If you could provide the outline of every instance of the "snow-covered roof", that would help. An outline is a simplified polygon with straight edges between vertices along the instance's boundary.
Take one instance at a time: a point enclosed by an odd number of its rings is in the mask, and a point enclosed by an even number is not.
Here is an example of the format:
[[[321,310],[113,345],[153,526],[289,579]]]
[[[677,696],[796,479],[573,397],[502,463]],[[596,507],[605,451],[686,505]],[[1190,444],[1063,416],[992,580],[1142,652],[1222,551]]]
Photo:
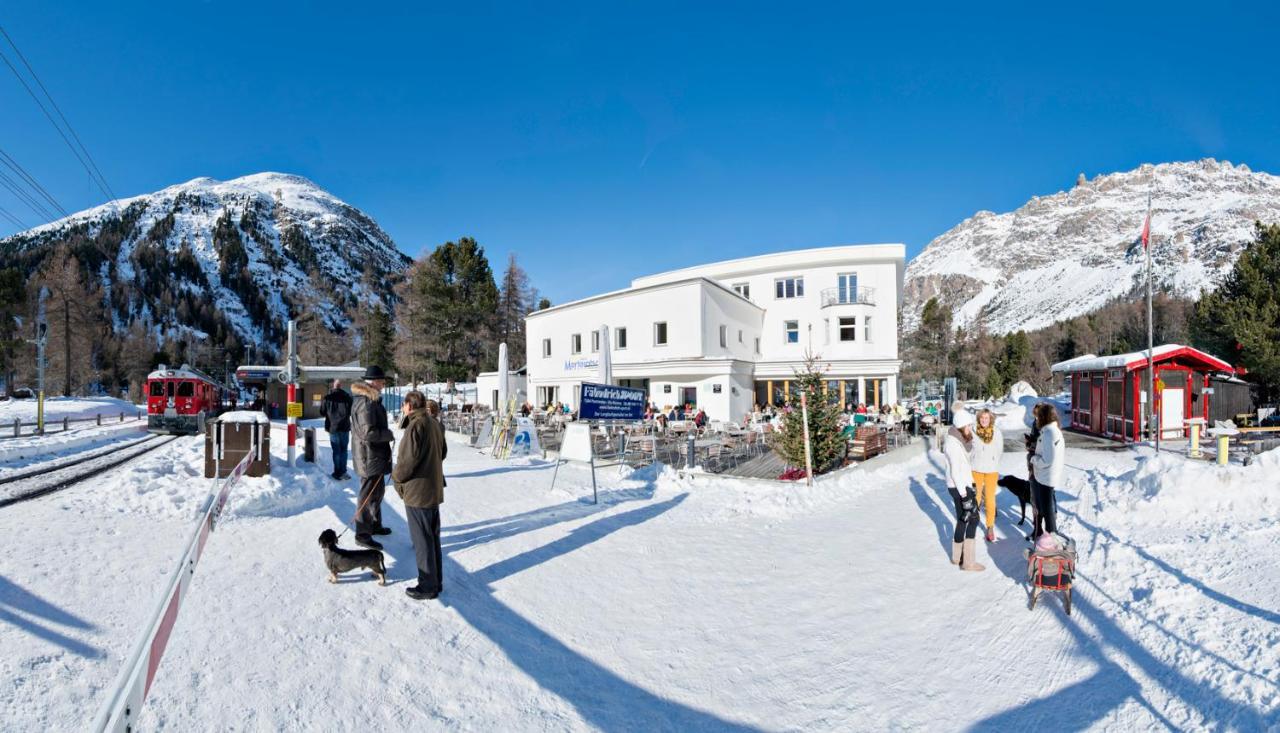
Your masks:
[[[1091,354],[1071,359],[1052,365],[1051,372],[1056,373],[1118,369],[1132,370],[1146,365],[1148,356],[1146,351],[1099,357]],[[1177,344],[1166,344],[1152,348],[1152,359],[1156,362],[1167,361],[1177,357],[1185,357],[1211,369],[1226,372],[1235,372],[1230,364],[1207,353],[1188,346]]]

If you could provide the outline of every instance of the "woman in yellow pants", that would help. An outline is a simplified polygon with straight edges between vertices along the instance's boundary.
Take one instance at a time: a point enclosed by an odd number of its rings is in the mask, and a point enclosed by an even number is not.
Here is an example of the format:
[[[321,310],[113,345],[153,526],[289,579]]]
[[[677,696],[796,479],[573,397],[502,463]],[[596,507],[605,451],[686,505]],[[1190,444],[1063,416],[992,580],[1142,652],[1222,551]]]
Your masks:
[[[973,442],[970,457],[974,482],[977,490],[979,507],[985,506],[986,531],[985,540],[992,543],[995,539],[996,495],[998,487],[999,468],[1004,446],[1003,435],[997,426],[994,414],[990,410],[984,409],[977,414],[976,438]]]

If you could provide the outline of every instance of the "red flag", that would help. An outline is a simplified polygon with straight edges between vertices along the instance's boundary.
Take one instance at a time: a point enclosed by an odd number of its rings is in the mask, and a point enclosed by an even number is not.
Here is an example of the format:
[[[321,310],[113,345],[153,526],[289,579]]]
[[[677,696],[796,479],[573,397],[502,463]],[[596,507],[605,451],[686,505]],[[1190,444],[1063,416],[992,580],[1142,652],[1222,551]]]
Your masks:
[[[1141,240],[1145,250],[1148,247],[1150,234],[1150,211],[1148,211],[1144,223],[1141,236]]]

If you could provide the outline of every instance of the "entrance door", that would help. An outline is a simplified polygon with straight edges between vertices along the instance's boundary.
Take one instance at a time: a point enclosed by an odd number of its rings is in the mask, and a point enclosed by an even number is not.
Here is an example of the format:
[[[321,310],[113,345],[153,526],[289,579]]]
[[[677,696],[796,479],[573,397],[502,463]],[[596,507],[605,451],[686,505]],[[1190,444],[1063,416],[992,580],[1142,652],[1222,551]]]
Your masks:
[[[1161,392],[1160,429],[1162,438],[1169,439],[1176,439],[1184,436],[1183,420],[1185,416],[1184,405],[1184,390],[1180,388],[1166,388]]]
[[[681,396],[682,404],[687,405],[692,405],[696,410],[697,406],[697,388],[693,387],[685,387],[681,389]]]
[[[1090,402],[1091,408],[1091,432],[1102,435],[1105,422],[1105,415],[1106,407],[1103,402],[1102,397],[1102,386],[1101,382],[1096,382],[1091,385],[1091,398]]]

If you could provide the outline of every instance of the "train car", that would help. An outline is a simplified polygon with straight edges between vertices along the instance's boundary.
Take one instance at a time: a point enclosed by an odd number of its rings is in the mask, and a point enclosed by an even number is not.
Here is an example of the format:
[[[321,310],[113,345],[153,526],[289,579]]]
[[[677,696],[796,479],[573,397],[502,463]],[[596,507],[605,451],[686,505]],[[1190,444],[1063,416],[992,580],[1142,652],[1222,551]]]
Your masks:
[[[228,389],[206,374],[185,364],[178,368],[169,368],[162,364],[147,376],[146,386],[148,421],[148,431],[155,433],[178,434],[196,434],[203,431],[205,421],[222,412],[225,397],[229,396]]]

